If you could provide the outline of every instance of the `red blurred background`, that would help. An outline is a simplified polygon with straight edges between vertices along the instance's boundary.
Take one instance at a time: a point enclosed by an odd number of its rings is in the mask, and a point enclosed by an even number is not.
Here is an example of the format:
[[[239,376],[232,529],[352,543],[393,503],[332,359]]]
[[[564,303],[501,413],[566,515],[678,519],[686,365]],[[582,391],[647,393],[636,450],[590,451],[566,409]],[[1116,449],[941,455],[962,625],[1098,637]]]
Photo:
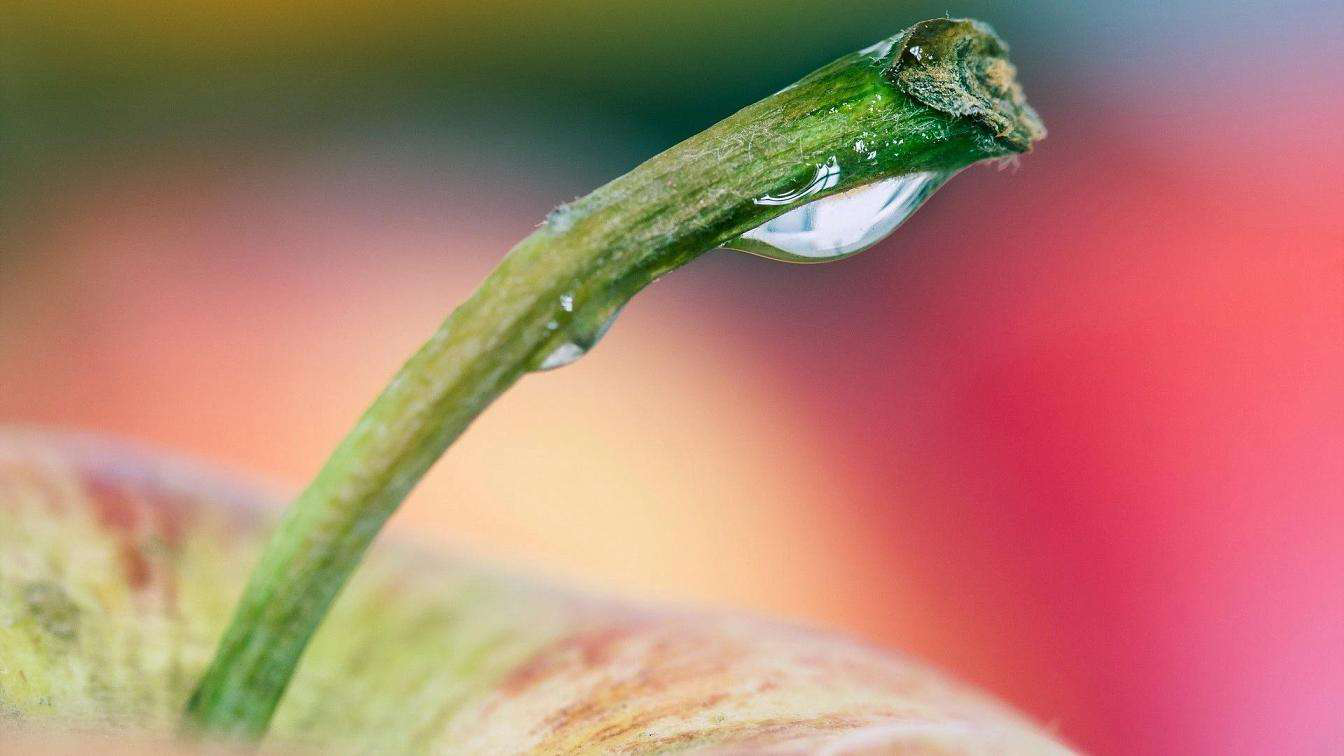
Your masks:
[[[1125,4],[973,3],[952,10],[992,21],[1013,44],[1027,90],[1052,135],[1016,169],[974,168],[950,184],[894,237],[851,261],[798,267],[717,251],[639,295],[598,349],[570,368],[524,379],[454,446],[394,521],[395,530],[605,590],[748,608],[837,629],[916,654],[1003,697],[1091,753],[1338,753],[1344,745],[1344,276],[1344,78],[1338,55],[1344,13],[1329,5],[1177,4],[1160,11]],[[946,8],[695,2],[675,7],[587,1],[565,9],[523,2],[522,18],[466,2],[383,13],[359,3],[347,18],[318,2],[279,11],[207,5],[185,18],[156,3],[60,4],[20,17],[5,55],[0,272],[0,420],[90,428],[203,456],[293,490],[306,480],[391,372],[546,210],[838,54]]]

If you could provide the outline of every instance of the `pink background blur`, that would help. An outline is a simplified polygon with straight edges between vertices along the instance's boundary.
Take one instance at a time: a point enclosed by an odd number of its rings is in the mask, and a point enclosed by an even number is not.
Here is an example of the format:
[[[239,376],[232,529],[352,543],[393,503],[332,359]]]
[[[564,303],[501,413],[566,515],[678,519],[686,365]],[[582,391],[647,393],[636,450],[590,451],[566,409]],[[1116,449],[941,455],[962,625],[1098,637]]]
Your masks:
[[[972,169],[948,186],[894,237],[850,261],[802,268],[717,251],[642,293],[599,347],[571,368],[524,379],[454,446],[393,523],[396,530],[606,590],[760,610],[851,633],[919,656],[992,691],[1091,753],[1338,753],[1344,751],[1344,152],[1340,11],[1329,4],[1177,4],[1157,12],[1122,4],[971,4],[950,10],[987,18],[1013,43],[1027,91],[1051,128],[1050,138],[1015,170]],[[389,374],[546,210],[828,59],[946,7],[785,3],[763,11],[755,34],[700,1],[677,8],[580,2],[564,14],[542,3],[522,4],[562,30],[549,36],[487,7],[453,2],[454,14],[414,6],[355,34],[314,2],[274,16],[258,5],[175,18],[166,5],[123,2],[112,23],[71,3],[21,19],[0,101],[11,114],[0,194],[0,421],[84,427],[187,452],[293,489],[303,484]],[[572,101],[523,89],[535,66],[575,93]],[[410,39],[417,65],[385,75],[383,53]],[[487,54],[516,32],[510,54]]]

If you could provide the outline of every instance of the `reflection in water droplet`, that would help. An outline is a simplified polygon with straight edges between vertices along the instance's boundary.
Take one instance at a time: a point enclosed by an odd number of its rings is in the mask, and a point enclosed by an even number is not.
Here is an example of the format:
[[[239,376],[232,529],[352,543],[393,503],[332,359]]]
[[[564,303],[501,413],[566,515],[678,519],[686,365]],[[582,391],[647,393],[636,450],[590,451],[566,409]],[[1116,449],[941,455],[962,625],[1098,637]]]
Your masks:
[[[954,172],[923,172],[886,179],[797,207],[728,243],[726,247],[774,259],[793,262],[821,262],[849,256],[872,246],[890,234],[952,176]]]
[[[809,183],[800,189],[780,195],[767,195],[754,200],[755,204],[762,205],[782,205],[791,204],[797,201],[827,189],[834,188],[839,182],[841,170],[837,158],[833,156],[824,164],[817,167],[815,175]]]

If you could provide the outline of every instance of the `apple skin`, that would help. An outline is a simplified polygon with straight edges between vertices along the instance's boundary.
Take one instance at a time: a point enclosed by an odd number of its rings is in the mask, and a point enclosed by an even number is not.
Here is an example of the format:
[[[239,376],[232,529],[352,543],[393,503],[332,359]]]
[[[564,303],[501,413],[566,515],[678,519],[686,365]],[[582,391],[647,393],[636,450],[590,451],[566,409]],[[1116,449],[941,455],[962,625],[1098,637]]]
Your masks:
[[[643,605],[591,597],[385,540],[369,556],[315,637],[276,715],[267,748],[389,753],[533,753],[701,751],[787,753],[1070,753],[1068,748],[1001,705],[908,659],[833,636],[746,616]],[[278,505],[253,490],[190,464],[84,436],[0,428],[0,738],[37,744],[94,737],[130,752],[149,742],[177,751],[191,746],[169,740],[191,687],[208,661]]]

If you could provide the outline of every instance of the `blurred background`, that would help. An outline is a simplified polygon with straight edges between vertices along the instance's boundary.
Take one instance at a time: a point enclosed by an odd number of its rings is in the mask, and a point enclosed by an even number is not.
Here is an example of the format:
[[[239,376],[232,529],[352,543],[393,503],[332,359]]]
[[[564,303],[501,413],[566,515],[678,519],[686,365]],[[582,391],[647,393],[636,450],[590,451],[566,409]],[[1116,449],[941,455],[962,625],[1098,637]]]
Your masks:
[[[1091,753],[1338,753],[1344,750],[1344,136],[1344,9],[1336,2],[852,2],[600,0],[485,2],[55,0],[0,9],[0,421],[82,427],[186,451],[293,490],[303,483],[401,361],[547,211],[839,55],[944,11],[990,20],[1011,43],[1027,91],[1052,133],[1016,170],[967,170],[889,240],[850,261],[796,267],[720,250],[639,295],[600,347],[571,368],[523,379],[453,447],[393,522],[398,531],[601,590],[756,610],[846,632],[921,657],[997,694]]]

